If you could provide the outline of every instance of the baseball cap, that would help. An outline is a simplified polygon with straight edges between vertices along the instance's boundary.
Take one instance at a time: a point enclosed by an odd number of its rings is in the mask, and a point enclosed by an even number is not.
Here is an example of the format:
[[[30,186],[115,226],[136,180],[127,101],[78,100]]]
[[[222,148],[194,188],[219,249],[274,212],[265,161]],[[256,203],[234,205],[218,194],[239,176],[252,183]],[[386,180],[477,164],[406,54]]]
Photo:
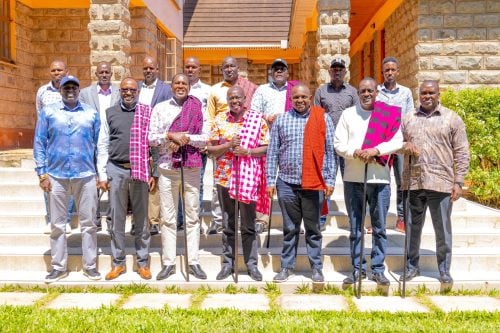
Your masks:
[[[272,62],[271,67],[272,68],[278,65],[281,65],[287,68],[288,68],[288,64],[287,63],[284,59],[278,58],[276,59]]]
[[[60,84],[61,87],[68,83],[73,83],[79,86],[80,86],[79,80],[74,76],[70,75],[63,77]]]
[[[329,67],[335,67],[333,66],[340,67],[346,67],[345,65],[345,61],[341,58],[334,58],[331,63],[331,66]]]

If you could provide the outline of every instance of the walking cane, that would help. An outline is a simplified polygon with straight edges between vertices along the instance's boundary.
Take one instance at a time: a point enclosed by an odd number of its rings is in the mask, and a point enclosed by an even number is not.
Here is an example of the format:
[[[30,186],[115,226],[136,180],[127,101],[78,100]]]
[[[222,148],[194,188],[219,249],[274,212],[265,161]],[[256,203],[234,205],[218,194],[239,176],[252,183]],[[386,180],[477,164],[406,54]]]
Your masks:
[[[364,225],[366,214],[366,206],[367,184],[367,175],[368,163],[365,163],[364,174],[363,192],[362,203],[362,214],[359,223],[356,227],[360,231],[361,235],[360,244],[361,248],[360,249],[360,259],[358,271],[358,283],[357,298],[360,299],[361,297],[362,275],[362,267],[364,255]]]
[[[403,210],[405,222],[405,231],[404,254],[404,258],[403,277],[402,294],[402,298],[406,298],[406,277],[408,249],[408,236],[409,232],[408,223],[410,221],[409,214],[409,205],[410,187],[410,183],[412,163],[412,157],[413,156],[409,155],[408,168],[407,184],[406,195],[403,202]]]
[[[235,154],[235,186],[236,190],[235,207],[234,222],[235,220],[234,231],[233,257],[234,280],[238,284],[238,245],[239,241],[238,237],[239,223],[239,200],[238,202],[239,196],[239,158]]]
[[[272,215],[272,209],[273,199],[271,196],[270,201],[270,206],[269,210],[268,225],[267,242],[266,247],[269,248],[270,244],[270,233],[271,229]]]
[[[188,252],[187,229],[187,222],[185,206],[185,199],[184,195],[185,191],[184,180],[183,159],[184,155],[184,150],[182,146],[181,149],[180,169],[181,175],[181,204],[182,212],[184,220],[184,240],[185,254],[184,259],[186,274],[186,281],[189,282],[189,265]]]

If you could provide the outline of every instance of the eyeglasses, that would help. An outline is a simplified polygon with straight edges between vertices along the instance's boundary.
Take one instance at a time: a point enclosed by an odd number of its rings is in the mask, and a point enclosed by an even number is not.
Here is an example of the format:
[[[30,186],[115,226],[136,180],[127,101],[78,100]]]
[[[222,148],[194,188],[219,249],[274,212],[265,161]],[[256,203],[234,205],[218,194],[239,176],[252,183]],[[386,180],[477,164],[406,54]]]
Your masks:
[[[128,93],[128,92],[132,93],[136,93],[138,89],[130,88],[120,88],[120,91],[123,93]]]

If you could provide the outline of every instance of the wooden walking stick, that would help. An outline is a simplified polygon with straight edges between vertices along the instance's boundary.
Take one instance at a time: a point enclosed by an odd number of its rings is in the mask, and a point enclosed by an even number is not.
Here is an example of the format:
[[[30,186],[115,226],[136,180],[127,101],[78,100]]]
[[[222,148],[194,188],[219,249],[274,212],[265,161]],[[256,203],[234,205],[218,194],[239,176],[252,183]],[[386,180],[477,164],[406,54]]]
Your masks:
[[[367,184],[367,177],[368,163],[365,163],[364,174],[363,192],[362,203],[362,214],[358,224],[356,227],[361,233],[360,246],[360,258],[358,272],[358,278],[357,299],[361,298],[362,274],[362,269],[364,254],[364,225],[366,214],[366,206]]]
[[[234,230],[234,234],[233,255],[233,261],[234,279],[235,283],[238,283],[238,249],[239,239],[238,235],[239,225],[239,171],[239,158],[235,154],[235,164],[232,166],[235,167],[235,180],[234,178],[235,183],[236,195],[235,199]]]
[[[410,185],[411,174],[412,164],[412,155],[409,156],[408,168],[406,195],[403,202],[403,206],[405,233],[404,249],[403,272],[402,298],[406,298],[406,277],[408,249],[408,239],[409,229],[408,225],[410,220],[409,207]]]
[[[185,273],[186,281],[189,282],[189,262],[188,253],[187,226],[187,222],[185,206],[185,195],[184,175],[183,164],[184,150],[182,146],[181,148],[180,170],[181,174],[181,204],[182,212],[184,220],[184,234],[183,232],[184,244],[185,250],[184,255]]]

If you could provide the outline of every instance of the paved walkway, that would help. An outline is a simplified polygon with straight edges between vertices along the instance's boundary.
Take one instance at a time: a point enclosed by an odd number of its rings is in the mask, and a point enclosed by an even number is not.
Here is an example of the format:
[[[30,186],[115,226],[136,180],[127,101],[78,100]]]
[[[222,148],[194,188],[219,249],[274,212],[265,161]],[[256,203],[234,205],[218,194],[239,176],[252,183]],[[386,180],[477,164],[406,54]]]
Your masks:
[[[500,311],[500,299],[495,297],[481,296],[427,296],[419,298],[413,297],[402,298],[395,296],[364,296],[360,299],[334,295],[307,294],[307,295],[288,294],[277,297],[274,304],[282,310],[317,310],[338,311],[347,310],[350,302],[360,311],[417,312],[429,312],[438,309],[444,312],[459,311]],[[118,304],[124,309],[142,308],[155,309],[161,309],[165,307],[186,309],[191,307],[193,294],[175,294],[155,293],[126,295],[111,293],[63,293],[53,299],[43,301],[50,294],[39,292],[0,292],[0,305],[31,306],[39,302],[46,308],[53,309],[71,308],[90,309],[95,309],[112,306]],[[200,309],[232,308],[240,310],[254,310],[265,311],[271,308],[271,300],[267,295],[242,293],[234,294],[215,293],[206,295],[199,306]]]

